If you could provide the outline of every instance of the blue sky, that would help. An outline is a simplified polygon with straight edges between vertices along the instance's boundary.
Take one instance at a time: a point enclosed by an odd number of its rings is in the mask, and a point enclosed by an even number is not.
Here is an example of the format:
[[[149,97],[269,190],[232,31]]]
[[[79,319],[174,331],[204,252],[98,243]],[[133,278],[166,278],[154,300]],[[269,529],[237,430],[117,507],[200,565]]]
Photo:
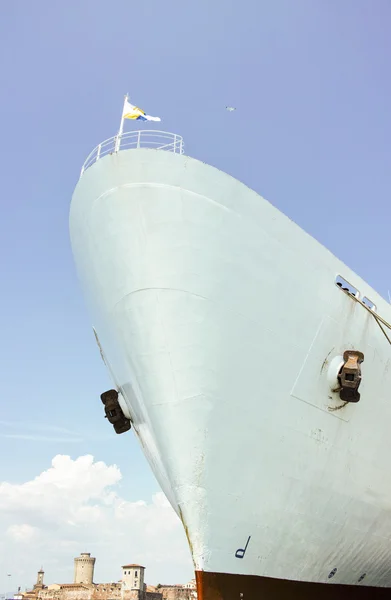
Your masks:
[[[75,458],[91,453],[96,460],[118,465],[123,477],[117,488],[126,500],[149,499],[158,488],[132,435],[115,436],[104,419],[99,396],[110,384],[97,350],[72,261],[68,232],[69,203],[83,161],[94,145],[116,133],[125,92],[129,92],[130,100],[151,114],[162,116],[161,128],[184,136],[187,153],[228,172],[260,193],[331,250],[384,296],[391,287],[386,247],[389,230],[391,178],[390,161],[391,120],[389,67],[391,58],[389,35],[391,5],[388,0],[288,0],[258,1],[209,0],[131,3],[124,0],[68,2],[5,0],[0,5],[0,60],[2,80],[0,103],[2,141],[0,145],[2,195],[1,206],[0,265],[3,285],[0,297],[2,413],[0,423],[0,480],[14,485],[30,481],[50,467],[51,459],[59,453]],[[26,567],[22,584],[29,585],[42,561],[36,554]],[[6,559],[6,570],[14,570],[19,551],[17,546]],[[169,574],[185,578],[192,571],[184,564]],[[5,573],[0,573],[0,589],[6,589]],[[3,527],[15,524],[8,513]],[[226,104],[237,107],[232,114],[225,110]],[[135,556],[123,556],[123,560],[138,560]]]

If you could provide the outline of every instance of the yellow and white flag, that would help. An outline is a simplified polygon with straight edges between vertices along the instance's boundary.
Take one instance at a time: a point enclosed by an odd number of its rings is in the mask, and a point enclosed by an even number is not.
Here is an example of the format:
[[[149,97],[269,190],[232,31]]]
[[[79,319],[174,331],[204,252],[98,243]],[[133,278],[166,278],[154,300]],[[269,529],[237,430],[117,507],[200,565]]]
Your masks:
[[[124,108],[122,118],[125,119],[129,119],[145,121],[161,121],[160,117],[155,117],[148,115],[141,109],[129,103],[130,102],[126,99],[124,104]]]

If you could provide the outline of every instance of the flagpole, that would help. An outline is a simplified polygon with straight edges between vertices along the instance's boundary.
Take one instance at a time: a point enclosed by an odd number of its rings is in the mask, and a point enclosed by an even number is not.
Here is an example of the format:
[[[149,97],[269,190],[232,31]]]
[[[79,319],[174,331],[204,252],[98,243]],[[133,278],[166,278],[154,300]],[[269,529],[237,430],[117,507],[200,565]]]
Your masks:
[[[124,101],[119,130],[115,141],[115,152],[119,152],[121,139],[123,133],[124,119],[124,112],[126,103],[128,99],[128,95],[127,93],[124,97]]]

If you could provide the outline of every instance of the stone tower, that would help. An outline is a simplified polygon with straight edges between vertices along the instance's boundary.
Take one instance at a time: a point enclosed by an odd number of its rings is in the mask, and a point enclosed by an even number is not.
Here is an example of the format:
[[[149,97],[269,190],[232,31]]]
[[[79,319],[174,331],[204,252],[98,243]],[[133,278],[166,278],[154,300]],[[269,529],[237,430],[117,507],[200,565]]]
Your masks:
[[[74,558],[74,583],[85,584],[93,584],[95,558],[90,556],[90,553],[81,553],[80,557]]]
[[[35,585],[34,584],[34,589],[43,589],[44,587],[44,582],[43,584],[44,576],[44,572],[42,568],[37,572],[37,581]]]
[[[124,590],[144,590],[144,577],[145,567],[135,564],[130,564],[122,566],[122,582]]]

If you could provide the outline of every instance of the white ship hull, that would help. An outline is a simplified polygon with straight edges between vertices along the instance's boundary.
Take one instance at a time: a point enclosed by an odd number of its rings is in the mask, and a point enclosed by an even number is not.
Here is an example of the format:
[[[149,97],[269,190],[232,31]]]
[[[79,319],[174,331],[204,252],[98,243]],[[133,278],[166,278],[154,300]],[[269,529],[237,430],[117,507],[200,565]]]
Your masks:
[[[146,149],[123,151],[101,159],[83,174],[73,196],[70,220],[72,246],[79,274],[108,367],[121,396],[123,411],[129,416],[156,477],[185,527],[196,571],[317,583],[391,587],[391,532],[390,421],[391,348],[373,316],[334,284],[338,273],[376,304],[379,315],[391,321],[391,308],[373,289],[306,233],[257,194],[228,175],[189,157]],[[359,403],[345,405],[331,388],[330,367],[346,349],[360,350],[365,354]]]

